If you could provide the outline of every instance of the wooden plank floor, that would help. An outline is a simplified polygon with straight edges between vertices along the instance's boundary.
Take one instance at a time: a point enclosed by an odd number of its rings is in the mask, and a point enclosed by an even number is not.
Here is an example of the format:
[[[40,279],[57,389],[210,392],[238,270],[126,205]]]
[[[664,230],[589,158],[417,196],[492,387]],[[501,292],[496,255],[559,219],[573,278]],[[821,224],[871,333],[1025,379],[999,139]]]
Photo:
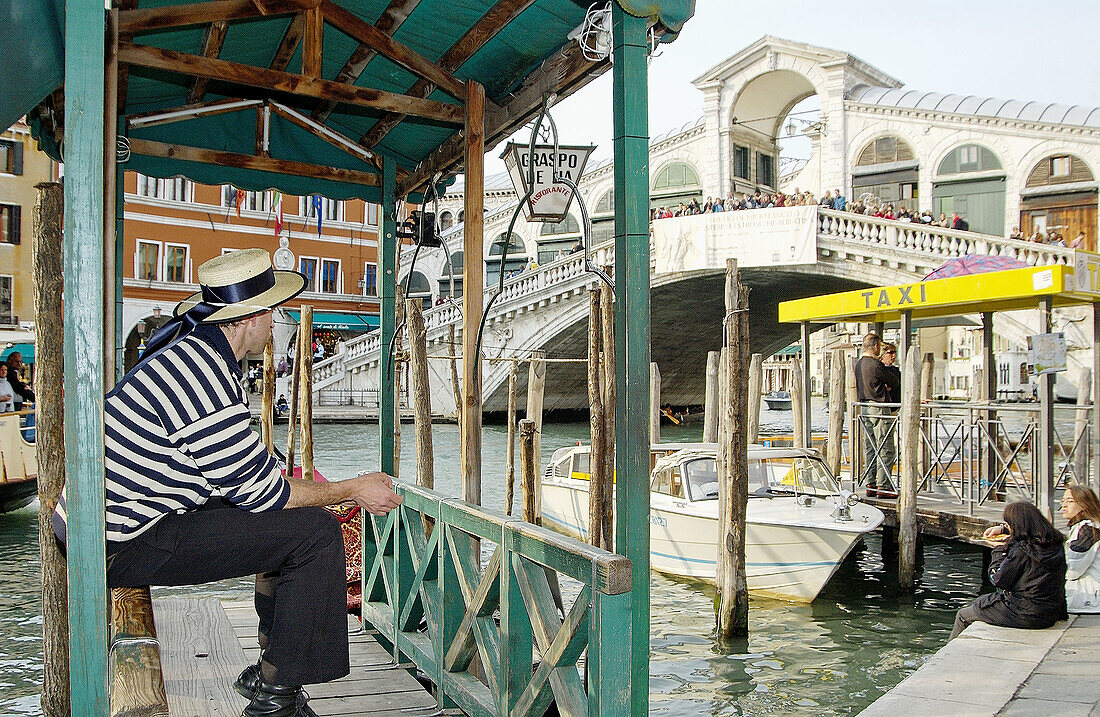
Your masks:
[[[251,602],[222,603],[214,598],[173,598],[155,598],[154,608],[170,714],[191,717],[227,717],[240,714],[248,702],[232,689],[233,683],[244,667],[257,659],[256,618]],[[350,675],[334,682],[305,687],[311,698],[309,704],[319,715],[355,715],[419,717],[436,714],[435,700],[407,670],[394,665],[390,655],[367,633],[362,630],[357,619],[349,615]]]

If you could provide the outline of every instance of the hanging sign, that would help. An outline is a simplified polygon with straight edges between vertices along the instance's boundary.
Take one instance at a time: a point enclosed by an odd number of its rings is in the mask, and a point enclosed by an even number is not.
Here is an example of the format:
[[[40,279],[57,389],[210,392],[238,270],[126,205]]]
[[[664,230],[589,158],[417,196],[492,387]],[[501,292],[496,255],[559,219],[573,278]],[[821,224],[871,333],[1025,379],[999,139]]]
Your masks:
[[[522,207],[526,220],[530,222],[560,222],[565,219],[574,193],[566,184],[554,181],[555,175],[566,177],[575,184],[579,183],[586,163],[595,146],[558,146],[556,154],[553,145],[535,145],[533,157],[533,173],[530,168],[532,158],[530,145],[509,142],[501,156],[504,161],[514,187],[520,198],[528,194],[528,180],[533,179],[531,195]]]

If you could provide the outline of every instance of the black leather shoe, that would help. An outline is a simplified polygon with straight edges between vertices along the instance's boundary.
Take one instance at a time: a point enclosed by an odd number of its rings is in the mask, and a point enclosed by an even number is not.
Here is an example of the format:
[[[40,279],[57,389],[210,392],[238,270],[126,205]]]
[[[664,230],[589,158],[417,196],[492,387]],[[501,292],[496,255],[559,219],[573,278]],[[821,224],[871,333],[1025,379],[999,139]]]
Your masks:
[[[233,686],[237,692],[247,699],[251,699],[261,683],[261,671],[259,660],[257,663],[250,665],[244,669],[236,681]]]
[[[252,696],[251,701],[244,711],[241,717],[319,717],[308,705],[308,696],[301,687],[270,685],[261,682],[258,688]]]

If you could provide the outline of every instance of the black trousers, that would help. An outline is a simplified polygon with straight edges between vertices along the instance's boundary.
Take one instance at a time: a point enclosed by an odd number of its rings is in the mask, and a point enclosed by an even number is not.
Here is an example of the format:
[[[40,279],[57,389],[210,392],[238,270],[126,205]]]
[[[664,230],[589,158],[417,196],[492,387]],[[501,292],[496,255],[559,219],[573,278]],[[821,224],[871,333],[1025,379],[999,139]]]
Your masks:
[[[321,508],[298,508],[251,514],[219,499],[213,499],[200,510],[166,516],[141,535],[122,544],[109,543],[107,582],[110,587],[195,585],[229,578],[268,573],[263,582],[272,595],[255,595],[261,636],[268,636],[263,660],[275,668],[274,685],[302,685],[329,681],[349,674],[345,557],[342,535],[337,518]]]

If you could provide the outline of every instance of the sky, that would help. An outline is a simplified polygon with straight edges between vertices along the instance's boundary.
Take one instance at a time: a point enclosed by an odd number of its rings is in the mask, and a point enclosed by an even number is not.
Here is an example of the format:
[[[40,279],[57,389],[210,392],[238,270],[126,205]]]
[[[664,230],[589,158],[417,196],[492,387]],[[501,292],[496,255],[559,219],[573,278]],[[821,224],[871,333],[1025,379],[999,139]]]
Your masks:
[[[651,59],[649,83],[650,136],[657,136],[702,115],[702,93],[691,84],[696,77],[766,34],[847,52],[902,81],[906,87],[920,90],[1096,106],[1100,106],[1100,0],[1049,0],[1045,2],[1012,0],[932,0],[900,4],[792,0],[744,2],[740,0],[696,0],[696,11],[675,42],[661,46],[660,55]],[[610,70],[575,94],[559,102],[552,111],[562,144],[598,144],[593,159],[611,156],[612,83]],[[487,157],[486,172],[503,171],[499,147]],[[528,141],[529,130],[516,134],[516,141]]]

